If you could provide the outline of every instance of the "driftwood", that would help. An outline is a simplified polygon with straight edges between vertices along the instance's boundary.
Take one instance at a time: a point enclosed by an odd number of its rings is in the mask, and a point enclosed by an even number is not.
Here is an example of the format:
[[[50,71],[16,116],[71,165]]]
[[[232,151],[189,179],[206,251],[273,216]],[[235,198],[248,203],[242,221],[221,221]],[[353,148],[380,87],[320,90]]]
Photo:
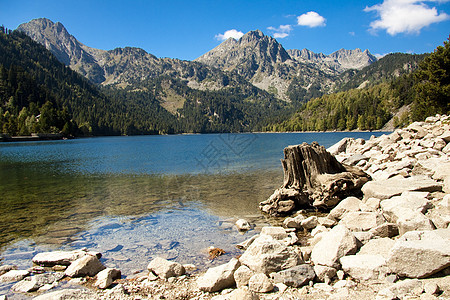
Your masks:
[[[331,208],[338,204],[341,200],[348,196],[360,194],[362,185],[370,180],[370,176],[358,168],[349,166],[342,164],[322,146],[315,141],[311,145],[304,143],[300,145],[293,146],[289,146],[284,149],[284,159],[281,160],[284,172],[284,181],[282,186],[278,189],[265,201],[260,203],[261,210],[272,215],[285,215],[297,210],[304,208],[316,207],[321,208]]]

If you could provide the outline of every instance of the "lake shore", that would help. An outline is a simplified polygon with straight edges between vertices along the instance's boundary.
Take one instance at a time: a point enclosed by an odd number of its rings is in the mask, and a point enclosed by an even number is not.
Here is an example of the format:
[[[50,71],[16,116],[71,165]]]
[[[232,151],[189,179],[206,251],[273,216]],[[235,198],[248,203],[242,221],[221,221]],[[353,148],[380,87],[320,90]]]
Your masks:
[[[110,278],[112,285],[105,289],[93,288],[99,283],[100,276],[91,275],[78,277],[67,271],[74,262],[66,269],[66,279],[54,280],[50,285],[59,286],[55,292],[45,293],[45,288],[37,299],[62,299],[69,296],[81,299],[277,299],[442,299],[450,298],[450,228],[450,173],[450,118],[446,116],[437,116],[385,135],[365,141],[361,139],[345,139],[328,149],[341,162],[359,167],[373,178],[363,188],[364,197],[360,199],[353,197],[346,198],[325,216],[305,218],[301,212],[284,219],[283,227],[263,227],[260,234],[241,246],[245,251],[239,259],[231,259],[228,263],[200,272],[194,270],[194,266],[183,266],[172,261],[161,260],[149,262],[149,270],[123,279]],[[29,270],[35,275],[23,280],[33,282],[39,272],[50,270],[37,268]],[[86,252],[86,256],[94,257],[99,254]],[[306,238],[298,238],[306,232]]]

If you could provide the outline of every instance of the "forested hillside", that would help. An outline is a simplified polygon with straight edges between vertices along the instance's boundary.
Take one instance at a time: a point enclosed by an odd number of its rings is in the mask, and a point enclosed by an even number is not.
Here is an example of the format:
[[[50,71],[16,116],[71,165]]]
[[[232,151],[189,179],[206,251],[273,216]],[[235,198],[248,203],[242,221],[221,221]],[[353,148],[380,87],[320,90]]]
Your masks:
[[[356,75],[362,78],[367,78],[370,87],[363,88],[355,88],[341,92],[324,96],[310,100],[296,113],[288,120],[270,125],[264,128],[269,131],[310,131],[341,130],[372,130],[381,129],[386,122],[393,117],[394,113],[402,107],[409,106],[409,111],[393,121],[395,126],[404,125],[412,121],[419,121],[437,113],[446,114],[450,113],[450,48],[449,41],[445,41],[443,46],[439,46],[433,53],[425,57],[416,57],[421,61],[416,71],[412,73],[405,72],[402,76],[397,77],[393,76],[390,81],[386,76],[393,73],[392,71],[383,76],[381,72],[371,72],[375,70],[385,70],[390,68],[395,71],[395,66],[404,65],[404,70],[415,67],[410,63],[406,63],[402,54],[398,60],[393,60],[388,56],[384,67],[380,69],[376,64],[381,64],[382,60],[368,67],[368,71],[361,71],[363,76]],[[377,80],[383,82],[370,86],[370,82],[377,82]],[[351,86],[351,80],[346,86]]]
[[[148,79],[124,88],[108,87],[100,88],[57,60],[52,53],[19,31],[7,32],[1,27],[0,38],[0,132],[11,135],[28,135],[32,133],[62,133],[66,135],[86,135],[159,134],[193,132],[235,132],[261,130],[267,123],[267,119],[286,115],[290,110],[289,106],[265,92],[246,82],[216,91],[204,91],[190,88],[180,79],[163,76]],[[178,105],[169,109],[172,99],[182,99]]]

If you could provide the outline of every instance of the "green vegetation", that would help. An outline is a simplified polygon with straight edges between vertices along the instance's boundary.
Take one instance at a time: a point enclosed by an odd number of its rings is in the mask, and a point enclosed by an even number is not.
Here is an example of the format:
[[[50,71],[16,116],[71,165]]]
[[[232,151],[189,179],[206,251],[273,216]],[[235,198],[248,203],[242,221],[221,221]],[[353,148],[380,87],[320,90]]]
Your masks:
[[[268,131],[314,131],[337,130],[372,130],[381,129],[398,109],[407,105],[411,107],[409,112],[394,120],[394,126],[403,126],[412,121],[419,121],[437,113],[446,114],[450,113],[450,48],[449,41],[445,41],[443,46],[439,46],[434,52],[426,56],[415,56],[413,62],[419,61],[417,70],[412,73],[396,71],[404,74],[398,77],[391,75],[398,69],[394,65],[401,66],[403,70],[414,70],[413,63],[407,63],[407,55],[399,55],[387,56],[386,63],[375,63],[363,70],[358,80],[349,81],[343,88],[345,91],[332,94],[313,99],[304,104],[292,117],[287,120],[269,125],[263,128]],[[362,80],[378,84],[359,89],[356,88],[345,90],[349,86],[360,84]],[[398,61],[392,58],[399,57]],[[380,68],[380,64],[386,66]]]

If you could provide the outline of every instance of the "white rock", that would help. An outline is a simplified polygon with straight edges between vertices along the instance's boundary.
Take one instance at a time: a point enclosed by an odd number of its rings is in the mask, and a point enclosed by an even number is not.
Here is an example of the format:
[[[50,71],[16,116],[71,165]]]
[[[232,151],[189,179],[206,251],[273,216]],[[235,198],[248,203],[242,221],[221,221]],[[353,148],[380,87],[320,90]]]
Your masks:
[[[270,281],[266,274],[262,273],[255,273],[249,280],[249,290],[252,291],[260,293],[266,293],[271,292],[274,288],[273,284]]]
[[[240,258],[240,262],[244,265],[248,266],[252,271],[267,274],[298,265],[301,261],[301,260],[297,253],[288,248],[286,245],[270,236],[263,234],[261,234],[248,248]]]
[[[314,228],[319,224],[317,216],[310,216],[301,222],[301,226],[306,229],[310,230]]]
[[[149,264],[147,268],[149,271],[153,272],[161,278],[166,279],[172,277],[176,277],[181,276],[185,274],[185,270],[184,266],[179,263],[166,260],[166,259],[159,257],[154,258]]]
[[[324,282],[328,283],[331,279],[335,277],[337,273],[337,270],[334,268],[326,266],[316,265],[314,267],[314,271],[318,280],[322,282]]]
[[[431,230],[435,229],[435,227],[431,220],[426,216],[420,212],[416,211],[413,211],[405,209],[404,213],[401,216],[397,221],[400,236],[409,231],[426,230]]]
[[[380,238],[378,239],[373,239],[371,240],[363,246],[361,248],[358,252],[357,255],[380,255],[385,258],[387,259],[392,248],[395,244],[395,241],[390,239],[391,238]]]
[[[420,280],[414,279],[407,279],[405,280],[396,282],[396,283],[389,287],[381,290],[378,293],[376,299],[405,299],[406,295],[416,296],[420,295],[423,290],[423,284]]]
[[[258,300],[260,299],[258,295],[255,293],[251,291],[250,292],[248,288],[238,288],[229,294],[227,300]]]
[[[331,218],[337,219],[340,220],[343,216],[346,213],[352,211],[359,211],[360,209],[360,205],[363,203],[358,198],[354,197],[348,197],[344,199],[337,205],[337,206],[330,211],[329,216]]]
[[[201,276],[197,279],[197,283],[198,287],[201,291],[210,292],[214,292],[219,291],[226,288],[229,288],[235,285],[234,273],[240,265],[239,261],[237,259],[233,258],[226,264],[211,268],[208,269],[206,273]]]
[[[251,229],[251,226],[247,220],[243,219],[238,219],[235,224],[238,230],[241,231],[247,231]]]
[[[267,227],[263,227],[261,231],[261,235],[265,235],[270,236],[275,239],[278,240],[282,240],[288,238],[288,235],[283,227],[275,227],[265,226]]]
[[[109,287],[113,282],[116,279],[120,279],[121,275],[121,271],[117,269],[111,268],[106,268],[98,273],[96,276],[96,281],[94,285],[101,289],[105,289]]]
[[[26,293],[31,292],[39,290],[46,285],[50,285],[52,288],[54,283],[55,283],[64,277],[64,273],[58,272],[56,273],[50,273],[38,274],[34,276],[28,277],[19,282],[12,286],[11,290],[15,291],[13,292]]]
[[[314,247],[311,254],[311,261],[315,264],[327,266],[336,268],[339,267],[339,259],[344,256],[347,255],[355,254],[358,248],[357,241],[355,237],[348,229],[341,225],[337,225],[332,229],[328,232],[324,234],[323,238]]]
[[[30,274],[27,270],[11,270],[0,276],[0,282],[8,282],[19,281],[21,280]]]
[[[234,280],[235,278],[236,285],[239,289],[239,287],[247,286],[249,281],[249,280],[253,274],[253,273],[247,266],[241,265],[234,273]]]
[[[353,255],[341,257],[340,261],[344,272],[348,274],[353,278],[360,280],[364,280],[377,279],[384,277],[390,270],[386,267],[386,261],[384,257],[380,255],[362,254],[357,255]]]
[[[68,266],[74,261],[84,256],[89,255],[94,255],[98,257],[96,258],[101,258],[101,254],[94,252],[89,252],[85,250],[76,250],[72,251],[61,251],[45,252],[39,253],[34,256],[32,260],[33,263],[38,265],[45,266],[64,265]]]
[[[347,228],[352,231],[367,231],[384,223],[385,221],[384,217],[377,212],[364,212],[360,211],[358,212],[349,212],[341,219],[340,224],[344,225]]]
[[[450,266],[450,229],[439,229],[432,231],[411,231],[406,233],[397,240],[390,253],[387,264],[391,271],[401,276],[406,276],[412,278],[424,278],[434,274]]]
[[[98,259],[96,256],[91,255],[87,255],[78,259],[71,263],[69,267],[65,271],[65,275],[71,277],[95,276],[99,272],[106,268]]]
[[[370,181],[365,184],[362,188],[365,198],[370,198],[372,197],[382,199],[388,199],[394,196],[399,195],[406,191],[425,191],[429,192],[440,191],[443,185],[435,181],[424,175],[417,175],[406,178],[401,177],[397,176],[386,180],[378,181]]]

